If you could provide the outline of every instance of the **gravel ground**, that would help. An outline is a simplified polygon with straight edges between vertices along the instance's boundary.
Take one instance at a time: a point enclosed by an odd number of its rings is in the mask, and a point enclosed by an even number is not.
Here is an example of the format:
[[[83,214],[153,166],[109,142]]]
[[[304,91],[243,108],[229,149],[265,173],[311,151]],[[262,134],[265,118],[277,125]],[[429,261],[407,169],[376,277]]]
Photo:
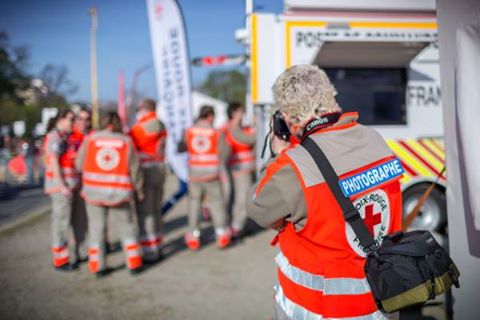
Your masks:
[[[116,270],[106,278],[98,280],[87,272],[87,266],[84,262],[78,271],[65,273],[52,270],[50,258],[50,214],[45,215],[4,232],[0,236],[0,288],[0,319],[7,319],[267,319],[271,316],[275,270],[273,262],[275,250],[267,244],[273,235],[271,231],[258,233],[223,251],[217,250],[210,228],[205,223],[207,244],[198,252],[190,252],[183,246],[183,234],[186,223],[186,201],[183,200],[166,218],[167,237],[165,250],[167,258],[136,276],[131,276],[125,268],[122,251],[108,256],[108,264]],[[115,226],[114,217],[110,217],[111,227],[110,234],[113,241],[118,240]],[[174,191],[177,183],[169,176],[167,194]]]
[[[40,215],[0,233],[0,319],[210,319],[270,319],[273,302],[273,286],[275,282],[275,269],[273,261],[275,250],[269,243],[274,234],[270,231],[259,232],[228,249],[220,251],[215,246],[211,228],[205,223],[206,243],[199,252],[189,252],[182,243],[186,224],[186,203],[184,199],[166,218],[167,235],[165,248],[166,258],[137,276],[131,276],[125,268],[122,252],[116,252],[108,256],[108,265],[116,270],[107,277],[99,280],[88,273],[86,264],[82,263],[80,269],[70,273],[55,272],[51,266],[50,245],[50,214]],[[411,312],[401,319],[445,319],[442,306],[427,306],[421,310]],[[114,218],[110,216],[110,235],[113,242],[118,241]],[[173,193],[177,182],[170,176],[167,180],[167,194]]]

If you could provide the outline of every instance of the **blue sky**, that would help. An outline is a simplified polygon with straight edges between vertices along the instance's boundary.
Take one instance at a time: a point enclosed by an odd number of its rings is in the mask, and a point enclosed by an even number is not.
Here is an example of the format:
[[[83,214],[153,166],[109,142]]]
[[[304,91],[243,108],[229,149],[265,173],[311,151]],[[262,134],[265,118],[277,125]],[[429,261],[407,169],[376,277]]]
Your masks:
[[[90,101],[89,33],[90,19],[88,13],[88,7],[97,6],[99,14],[99,28],[97,32],[99,91],[101,101],[115,101],[117,94],[117,77],[120,70],[125,72],[128,87],[135,70],[152,62],[152,57],[145,0],[14,0],[0,0],[0,31],[8,32],[12,44],[16,46],[28,46],[30,53],[29,71],[36,75],[45,64],[67,65],[70,77],[79,87],[78,92],[70,97],[69,101]],[[234,31],[244,25],[244,0],[179,0],[186,21],[191,57],[210,55],[243,53],[244,47],[234,41]],[[151,67],[140,79],[137,88],[141,94],[156,97],[154,72]],[[263,12],[282,12],[283,0],[259,0],[254,3],[262,7]],[[192,72],[194,85],[198,85],[213,68],[205,68],[193,67]]]

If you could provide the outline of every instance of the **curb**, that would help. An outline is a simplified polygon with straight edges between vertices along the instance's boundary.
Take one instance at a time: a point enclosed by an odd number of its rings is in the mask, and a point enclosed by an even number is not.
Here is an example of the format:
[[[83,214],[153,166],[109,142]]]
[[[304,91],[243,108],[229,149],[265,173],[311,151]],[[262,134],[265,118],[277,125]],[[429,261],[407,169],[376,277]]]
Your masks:
[[[44,205],[44,206],[26,213],[20,217],[15,219],[12,221],[7,222],[0,226],[0,235],[10,232],[20,227],[28,224],[42,217],[51,211],[51,205]]]

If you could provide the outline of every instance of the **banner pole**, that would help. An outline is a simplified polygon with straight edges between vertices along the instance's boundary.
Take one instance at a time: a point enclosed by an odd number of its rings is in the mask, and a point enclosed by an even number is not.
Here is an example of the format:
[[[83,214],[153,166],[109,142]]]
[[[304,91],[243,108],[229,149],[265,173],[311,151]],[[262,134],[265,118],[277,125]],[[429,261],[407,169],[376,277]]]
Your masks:
[[[92,7],[89,11],[91,18],[90,43],[90,57],[91,79],[91,85],[92,107],[92,125],[94,129],[98,129],[99,125],[99,110],[98,97],[97,74],[96,47],[96,35],[98,23],[98,15],[96,7]]]

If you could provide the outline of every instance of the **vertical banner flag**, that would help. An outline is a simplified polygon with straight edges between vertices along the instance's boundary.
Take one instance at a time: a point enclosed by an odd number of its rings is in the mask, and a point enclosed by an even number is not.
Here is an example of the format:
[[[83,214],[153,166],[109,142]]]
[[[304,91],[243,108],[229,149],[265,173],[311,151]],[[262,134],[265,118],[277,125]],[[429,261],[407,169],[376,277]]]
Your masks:
[[[191,88],[188,49],[182,14],[178,3],[174,0],[146,0],[147,6],[155,72],[157,85],[158,99],[157,112],[165,123],[168,133],[166,150],[168,161],[174,172],[181,180],[186,181],[188,174],[186,153],[177,153],[177,145],[182,139],[185,129],[191,126],[192,121],[191,114]]]
[[[122,128],[125,130],[127,127],[127,116],[125,100],[125,77],[123,72],[120,72],[118,76],[118,113],[120,118],[122,122]]]

